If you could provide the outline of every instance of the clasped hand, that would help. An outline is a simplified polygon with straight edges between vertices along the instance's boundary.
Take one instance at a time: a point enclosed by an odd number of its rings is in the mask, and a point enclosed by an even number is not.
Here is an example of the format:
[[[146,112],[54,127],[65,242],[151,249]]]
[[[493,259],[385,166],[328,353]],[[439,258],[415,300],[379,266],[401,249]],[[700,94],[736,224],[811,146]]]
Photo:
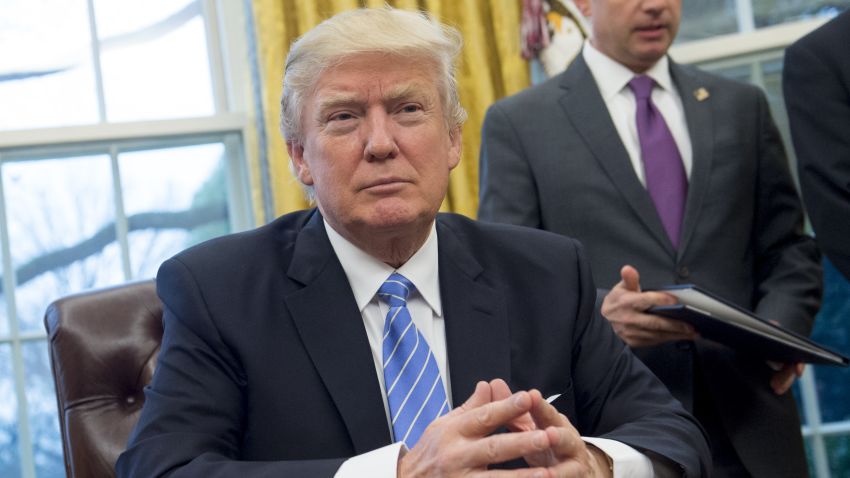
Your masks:
[[[431,423],[418,442],[399,462],[398,477],[405,478],[437,476],[444,477],[497,477],[538,478],[610,476],[606,457],[598,449],[586,445],[568,419],[543,399],[538,390],[512,392],[503,380],[497,379],[490,382],[479,382],[474,392],[465,403]],[[530,468],[514,470],[490,470],[488,466],[520,458],[524,458]],[[509,429],[509,433],[494,433],[502,427]]]

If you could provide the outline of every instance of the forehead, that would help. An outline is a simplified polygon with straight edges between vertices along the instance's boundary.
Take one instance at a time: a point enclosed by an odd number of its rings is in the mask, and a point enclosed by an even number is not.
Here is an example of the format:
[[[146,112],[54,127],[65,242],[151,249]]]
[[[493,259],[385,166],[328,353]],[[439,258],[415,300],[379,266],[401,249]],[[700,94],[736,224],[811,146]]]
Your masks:
[[[367,96],[371,98],[380,98],[388,96],[402,96],[414,94],[436,94],[438,87],[437,68],[433,61],[390,54],[376,53],[365,53],[349,57],[323,71],[314,86],[311,97],[321,102],[330,96],[348,95]]]

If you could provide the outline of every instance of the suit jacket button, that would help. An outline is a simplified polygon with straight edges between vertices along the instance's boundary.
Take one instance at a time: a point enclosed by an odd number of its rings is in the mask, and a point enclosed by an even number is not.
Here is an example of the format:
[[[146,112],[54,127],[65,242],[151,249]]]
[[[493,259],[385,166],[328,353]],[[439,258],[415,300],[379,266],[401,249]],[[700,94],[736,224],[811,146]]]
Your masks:
[[[683,266],[679,268],[678,273],[679,277],[685,279],[689,277],[690,273],[689,269],[685,266]]]

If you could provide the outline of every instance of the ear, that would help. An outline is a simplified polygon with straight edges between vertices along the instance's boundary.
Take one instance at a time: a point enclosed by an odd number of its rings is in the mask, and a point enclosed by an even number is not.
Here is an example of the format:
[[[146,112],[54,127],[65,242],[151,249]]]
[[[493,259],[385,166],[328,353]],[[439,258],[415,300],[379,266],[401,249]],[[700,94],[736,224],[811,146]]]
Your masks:
[[[449,131],[450,148],[449,152],[450,156],[448,164],[450,170],[455,168],[460,162],[462,150],[462,128],[460,125]]]
[[[574,0],[574,3],[585,17],[591,17],[592,8],[591,7],[591,0]]]
[[[293,172],[298,180],[303,184],[307,186],[312,186],[314,182],[308,165],[304,158],[304,146],[295,141],[287,141],[287,150],[290,157]]]

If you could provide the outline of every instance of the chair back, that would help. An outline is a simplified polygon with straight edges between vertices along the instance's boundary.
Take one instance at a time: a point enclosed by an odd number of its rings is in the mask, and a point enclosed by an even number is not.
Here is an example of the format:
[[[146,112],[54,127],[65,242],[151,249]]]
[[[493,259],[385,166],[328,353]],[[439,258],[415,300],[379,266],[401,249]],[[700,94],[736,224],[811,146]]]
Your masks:
[[[45,316],[51,366],[55,383],[65,464],[67,477],[115,477],[114,465],[120,453],[124,452],[129,435],[138,419],[144,400],[143,388],[151,381],[162,338],[162,305],[156,294],[153,279],[71,295],[57,300],[48,307]]]

